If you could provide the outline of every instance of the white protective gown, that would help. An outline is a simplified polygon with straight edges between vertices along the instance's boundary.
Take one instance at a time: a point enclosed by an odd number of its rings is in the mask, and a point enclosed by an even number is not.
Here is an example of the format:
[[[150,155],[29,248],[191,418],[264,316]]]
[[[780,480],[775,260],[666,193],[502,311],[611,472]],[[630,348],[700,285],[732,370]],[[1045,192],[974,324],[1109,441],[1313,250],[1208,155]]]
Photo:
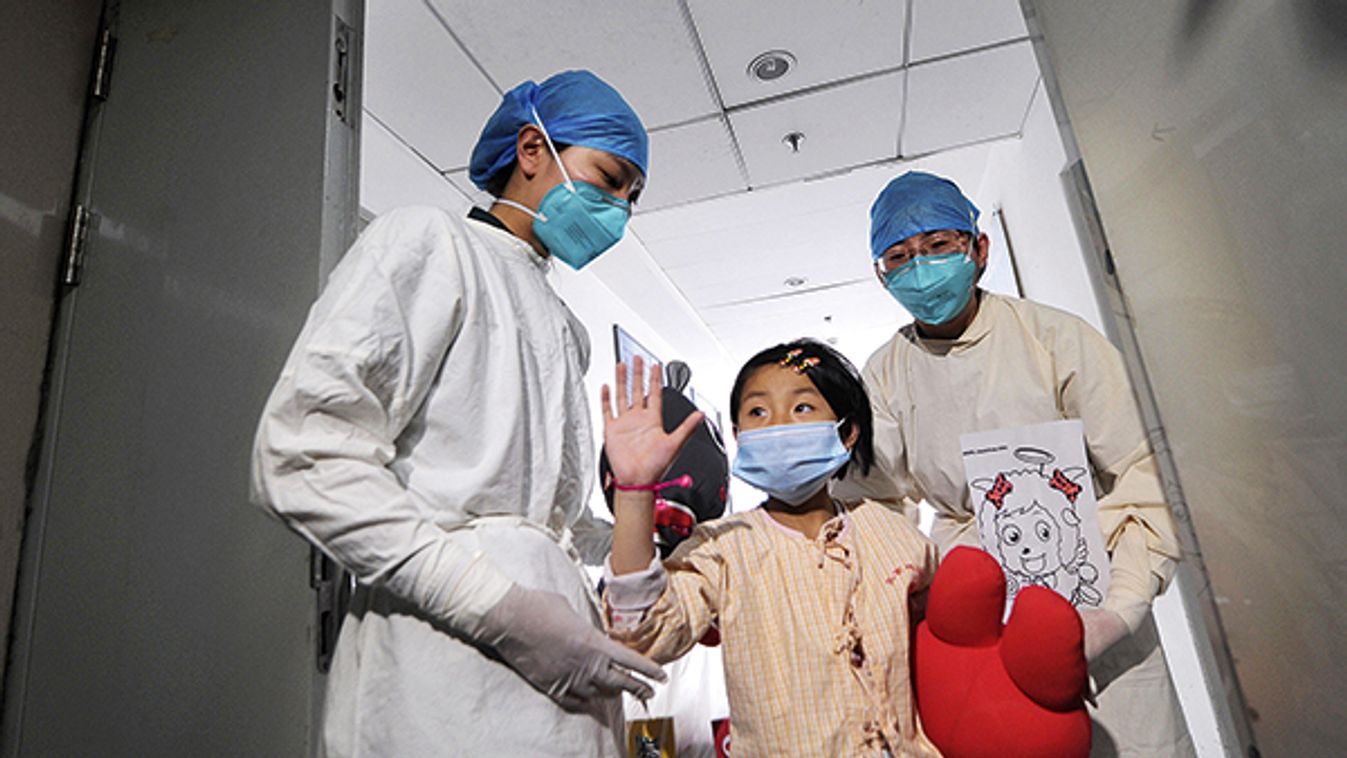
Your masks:
[[[1102,335],[1076,316],[1028,301],[982,292],[979,311],[962,336],[951,340],[921,339],[913,324],[904,327],[869,359],[863,372],[875,414],[876,466],[867,480],[841,482],[834,493],[849,500],[861,495],[908,507],[924,498],[937,512],[931,535],[944,553],[960,544],[978,546],[979,540],[958,441],[963,433],[1029,425],[1069,418],[1082,420],[1099,499],[1099,521],[1111,558],[1110,587],[1104,605],[1123,617],[1132,633],[1091,665],[1091,676],[1099,688],[1093,755],[1182,756],[1194,753],[1150,613],[1150,602],[1171,578],[1182,553],[1120,354]]]
[[[439,209],[406,207],[376,218],[343,260],[314,306],[268,402],[256,438],[253,462],[253,498],[353,572],[360,583],[339,637],[328,687],[323,740],[326,754],[337,756],[618,756],[623,727],[619,697],[595,701],[586,713],[567,712],[508,667],[454,633],[472,628],[514,583],[561,593],[583,617],[601,624],[593,589],[579,564],[577,550],[597,563],[607,551],[611,533],[591,520],[586,503],[594,472],[594,447],[582,378],[589,359],[588,334],[545,279],[549,264],[518,238],[483,221],[456,218]]]

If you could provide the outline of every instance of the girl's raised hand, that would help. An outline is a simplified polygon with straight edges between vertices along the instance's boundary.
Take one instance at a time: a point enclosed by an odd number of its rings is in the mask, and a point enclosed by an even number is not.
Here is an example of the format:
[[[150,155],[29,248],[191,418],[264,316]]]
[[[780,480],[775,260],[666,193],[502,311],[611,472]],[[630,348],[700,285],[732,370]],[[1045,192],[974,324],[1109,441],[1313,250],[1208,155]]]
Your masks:
[[[615,377],[616,395],[614,399],[607,383],[602,388],[600,397],[604,415],[604,443],[614,479],[619,484],[627,486],[643,486],[657,483],[704,416],[700,411],[693,412],[672,432],[664,433],[662,419],[662,369],[657,363],[650,367],[648,384],[645,378],[643,360],[638,356],[633,359],[633,383],[628,403],[627,366],[623,363],[617,363]]]

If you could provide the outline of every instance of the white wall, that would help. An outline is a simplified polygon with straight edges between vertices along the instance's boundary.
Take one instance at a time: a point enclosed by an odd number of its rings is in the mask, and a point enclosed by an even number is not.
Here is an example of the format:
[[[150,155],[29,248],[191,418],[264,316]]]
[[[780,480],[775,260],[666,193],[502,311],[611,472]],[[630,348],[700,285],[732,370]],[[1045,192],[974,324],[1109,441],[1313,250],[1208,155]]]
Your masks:
[[[1102,330],[1100,311],[1059,175],[1066,165],[1066,155],[1041,82],[1036,89],[1020,140],[1000,143],[992,147],[983,181],[974,198],[986,219],[993,207],[1001,210],[1018,265],[1024,297],[1074,313]]]

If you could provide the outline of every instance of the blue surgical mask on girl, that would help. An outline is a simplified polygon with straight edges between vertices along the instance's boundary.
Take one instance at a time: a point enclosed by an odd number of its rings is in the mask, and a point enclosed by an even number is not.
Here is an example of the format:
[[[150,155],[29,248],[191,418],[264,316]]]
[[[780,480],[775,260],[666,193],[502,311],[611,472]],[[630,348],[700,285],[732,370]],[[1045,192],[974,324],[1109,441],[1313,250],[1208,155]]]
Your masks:
[[[920,322],[935,325],[947,323],[959,315],[968,304],[977,274],[977,265],[973,258],[973,250],[977,242],[977,234],[974,230],[968,251],[931,255],[919,255],[906,264],[885,274],[884,283],[890,294]]]
[[[772,426],[740,432],[737,439],[738,449],[732,468],[733,475],[791,506],[800,505],[822,489],[830,476],[849,460],[850,453],[838,435],[841,422],[826,421]]]
[[[542,199],[536,211],[508,199],[498,197],[497,202],[517,208],[533,217],[533,231],[551,255],[578,271],[619,241],[623,235],[630,213],[630,203],[605,192],[592,184],[572,181],[535,108],[533,115],[564,178],[564,182],[551,189]]]

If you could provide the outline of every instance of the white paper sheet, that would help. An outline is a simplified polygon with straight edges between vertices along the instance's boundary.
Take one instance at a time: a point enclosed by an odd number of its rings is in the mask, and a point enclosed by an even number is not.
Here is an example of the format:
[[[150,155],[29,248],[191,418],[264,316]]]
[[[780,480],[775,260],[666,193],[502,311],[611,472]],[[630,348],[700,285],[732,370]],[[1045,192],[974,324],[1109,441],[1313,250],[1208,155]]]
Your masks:
[[[1065,420],[1030,426],[964,434],[959,439],[982,546],[1000,562],[1007,579],[1007,615],[1017,593],[1026,586],[1043,586],[1054,590],[1078,607],[1100,607],[1107,592],[1109,564],[1097,518],[1097,502],[1083,439],[1083,426],[1079,420]]]

